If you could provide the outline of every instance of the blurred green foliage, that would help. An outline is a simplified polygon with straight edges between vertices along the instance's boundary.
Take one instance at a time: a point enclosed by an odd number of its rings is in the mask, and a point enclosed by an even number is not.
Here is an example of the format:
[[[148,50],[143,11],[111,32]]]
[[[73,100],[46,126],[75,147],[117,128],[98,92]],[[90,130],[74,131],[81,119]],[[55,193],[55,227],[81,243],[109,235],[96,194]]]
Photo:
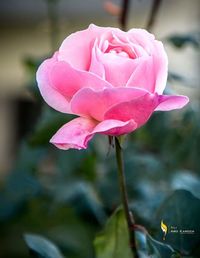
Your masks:
[[[35,79],[35,72],[40,61],[28,58],[25,63],[31,78],[30,91],[42,109],[38,123],[26,138],[19,149],[15,167],[1,186],[0,195],[0,257],[7,258],[28,257],[28,249],[25,245],[25,241],[33,257],[58,258],[62,257],[73,258],[80,258],[121,257],[122,247],[128,258],[129,248],[126,244],[126,229],[124,225],[124,215],[119,209],[106,224],[107,220],[120,204],[120,199],[114,152],[105,136],[95,136],[85,151],[72,150],[64,151],[59,150],[49,144],[49,140],[60,126],[72,119],[72,116],[62,114],[51,109],[43,104],[37,89]],[[160,257],[164,258],[173,257],[199,257],[200,233],[200,180],[199,176],[200,168],[200,120],[199,103],[190,103],[190,105],[182,111],[174,111],[170,113],[156,112],[147,124],[137,131],[128,136],[124,144],[125,167],[130,206],[135,215],[137,223],[145,226],[151,236],[139,230],[136,233],[139,257]],[[168,227],[174,226],[181,230],[188,229],[194,230],[194,234],[167,234],[164,243],[160,223],[163,219]],[[186,37],[169,37],[169,42],[179,47],[192,42]],[[115,256],[110,256],[117,237],[120,242]],[[115,223],[119,223],[121,232],[116,234]],[[109,244],[102,249],[102,242]],[[93,247],[93,242],[97,234],[96,240]],[[111,243],[106,239],[112,239]]]

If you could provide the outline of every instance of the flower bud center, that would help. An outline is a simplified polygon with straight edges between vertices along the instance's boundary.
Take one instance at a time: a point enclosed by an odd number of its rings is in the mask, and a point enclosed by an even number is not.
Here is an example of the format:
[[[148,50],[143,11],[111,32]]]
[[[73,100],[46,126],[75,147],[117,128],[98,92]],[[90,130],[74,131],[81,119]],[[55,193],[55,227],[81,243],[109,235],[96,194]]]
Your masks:
[[[114,48],[109,51],[109,53],[121,56],[122,57],[126,57],[127,58],[128,57],[129,59],[129,54],[127,52],[123,51],[123,49],[119,47],[118,48]]]

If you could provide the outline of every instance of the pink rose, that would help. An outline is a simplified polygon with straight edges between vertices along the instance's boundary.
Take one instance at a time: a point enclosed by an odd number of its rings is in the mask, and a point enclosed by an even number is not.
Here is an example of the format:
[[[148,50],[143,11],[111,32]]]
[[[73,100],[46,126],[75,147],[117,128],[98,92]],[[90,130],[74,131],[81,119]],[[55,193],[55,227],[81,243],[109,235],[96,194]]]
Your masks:
[[[88,29],[72,34],[64,40],[59,50],[55,53],[53,57],[44,61],[39,68],[37,72],[37,80],[41,94],[47,103],[55,109],[62,112],[79,116],[60,128],[50,141],[52,143],[60,149],[67,149],[71,148],[82,149],[87,148],[88,141],[97,133],[113,136],[123,135],[132,132],[146,123],[154,111],[167,111],[181,108],[189,102],[187,96],[163,95],[163,91],[166,85],[168,60],[162,43],[156,40],[153,35],[142,29],[132,29],[125,33],[118,28],[100,27],[91,24]]]

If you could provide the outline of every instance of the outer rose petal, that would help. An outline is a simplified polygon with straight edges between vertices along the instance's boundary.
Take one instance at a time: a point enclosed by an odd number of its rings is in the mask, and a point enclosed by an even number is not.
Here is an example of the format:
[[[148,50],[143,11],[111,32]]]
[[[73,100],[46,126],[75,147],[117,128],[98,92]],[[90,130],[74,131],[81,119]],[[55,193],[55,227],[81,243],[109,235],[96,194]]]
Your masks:
[[[95,36],[89,27],[88,29],[80,31],[73,33],[64,40],[59,50],[59,60],[65,61],[70,63],[73,67],[83,70],[88,70],[90,65],[91,53],[91,46],[94,42]]]
[[[74,113],[83,116],[91,117],[99,121],[100,121],[104,120],[104,116],[105,112],[113,106],[122,102],[129,101],[140,97],[146,94],[148,92],[144,90],[139,88],[131,88],[119,87],[117,88],[106,88],[102,90],[98,91],[94,91],[93,89],[87,88],[82,89],[74,95],[73,99],[71,101],[71,108]]]
[[[102,89],[106,87],[113,87],[109,83],[97,76],[89,72],[74,69],[71,65],[63,61],[60,61],[55,64],[50,72],[49,76],[53,86],[55,88],[66,98],[70,100],[73,95],[79,90],[82,88],[90,87],[97,90]]]
[[[144,77],[143,82],[143,86],[137,83],[138,78],[140,84],[141,80],[137,74],[137,78],[136,79],[134,73],[128,84],[130,87],[133,83],[133,86],[137,85],[143,87],[147,89],[150,89],[150,92],[156,92],[161,95],[166,85],[167,78],[168,64],[168,59],[164,48],[162,42],[155,40],[155,39],[154,35],[149,33],[145,30],[141,29],[132,29],[127,32],[130,36],[130,41],[141,46],[148,52],[152,59],[152,65],[148,67],[149,72],[150,72],[155,75],[153,75],[155,79],[154,81],[154,85],[150,85],[149,82],[149,74],[145,71],[146,77],[146,81]],[[139,72],[142,69],[140,68]]]
[[[159,97],[159,104],[156,108],[155,110],[158,111],[169,111],[171,110],[183,108],[189,101],[189,98],[187,96],[177,95],[162,95],[160,96]]]
[[[105,120],[100,123],[94,128],[93,133],[97,133],[114,136],[117,136],[129,133],[133,131],[137,128],[137,124],[135,123],[133,119],[129,119],[131,120],[125,122],[117,120],[109,119],[111,120]]]
[[[141,126],[146,123],[157,106],[158,104],[158,96],[153,94],[149,94],[147,93],[146,95],[142,96],[139,98],[128,102],[124,102],[117,105],[111,108],[105,114],[104,118],[105,120],[110,119],[117,119],[123,121],[128,121],[131,119],[133,119],[137,125],[137,128]]]
[[[136,127],[137,126],[133,120],[128,121],[124,122],[116,120],[107,120],[100,123],[96,126],[96,122],[93,120],[80,117],[73,120],[66,124],[58,130],[58,132],[54,135],[50,141],[53,144],[58,148],[62,149],[67,150],[71,148],[78,149],[86,149],[87,147],[88,141],[92,138],[95,133],[97,133],[115,136],[132,132]]]
[[[103,27],[99,27],[93,24],[91,24],[88,28],[88,29],[76,32],[67,37],[63,42],[59,50],[59,60],[67,61],[68,62],[74,67],[83,70],[88,70],[90,66],[91,54],[91,50],[96,39],[98,37],[109,30],[114,28]]]
[[[57,61],[57,52],[52,58],[48,59],[41,64],[37,72],[36,77],[36,78],[40,92],[42,96],[47,103],[49,105],[55,109],[61,112],[71,113],[70,107],[69,103],[65,97],[64,95],[55,88],[53,86],[49,78],[49,74],[53,67]]]
[[[154,44],[154,49],[153,53],[154,57],[154,67],[156,75],[156,78],[154,92],[159,93],[157,94],[162,94],[166,86],[167,81],[168,69],[168,58],[163,46],[162,42],[158,41],[155,41]]]
[[[92,138],[93,135],[91,133],[92,131],[95,127],[97,123],[93,120],[80,117],[74,119],[60,128],[55,135],[51,138],[50,142],[60,149],[62,149],[66,150],[71,148],[78,149],[86,149],[88,141]]]

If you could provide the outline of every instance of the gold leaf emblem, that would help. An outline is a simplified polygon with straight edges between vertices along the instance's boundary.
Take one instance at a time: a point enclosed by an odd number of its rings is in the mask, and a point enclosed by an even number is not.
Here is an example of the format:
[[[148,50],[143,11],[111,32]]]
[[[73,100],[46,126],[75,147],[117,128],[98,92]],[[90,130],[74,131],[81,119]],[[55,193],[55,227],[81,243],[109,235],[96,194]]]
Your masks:
[[[162,221],[164,220],[161,220],[161,228],[164,234],[163,236],[163,240],[165,240],[165,239],[168,229],[167,225]]]

